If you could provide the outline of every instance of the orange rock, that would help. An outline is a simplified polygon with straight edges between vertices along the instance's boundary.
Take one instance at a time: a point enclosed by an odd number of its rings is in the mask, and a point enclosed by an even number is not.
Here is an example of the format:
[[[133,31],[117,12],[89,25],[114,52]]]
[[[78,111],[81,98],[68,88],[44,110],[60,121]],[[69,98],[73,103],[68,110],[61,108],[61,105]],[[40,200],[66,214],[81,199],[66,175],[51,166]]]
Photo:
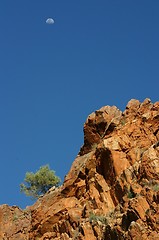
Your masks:
[[[70,170],[65,179],[63,185],[56,189],[50,189],[44,196],[39,198],[35,204],[24,211],[16,207],[10,207],[6,205],[0,206],[0,239],[19,240],[52,240],[50,239],[61,240],[75,239],[84,240],[102,239],[117,240],[157,240],[159,235],[159,128],[159,101],[153,104],[149,99],[145,99],[142,104],[137,100],[133,99],[128,102],[126,109],[123,113],[116,107],[105,106],[89,115],[84,126],[84,144],[72,165]]]

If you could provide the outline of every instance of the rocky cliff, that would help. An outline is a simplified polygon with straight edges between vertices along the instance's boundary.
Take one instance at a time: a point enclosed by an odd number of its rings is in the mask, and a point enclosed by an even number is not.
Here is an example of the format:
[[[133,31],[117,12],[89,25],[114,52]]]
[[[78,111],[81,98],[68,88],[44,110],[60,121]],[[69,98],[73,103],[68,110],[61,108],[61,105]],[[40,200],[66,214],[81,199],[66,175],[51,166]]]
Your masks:
[[[56,189],[51,189],[32,206],[27,208],[25,211],[18,208],[5,205],[0,206],[0,239],[7,240],[48,240],[52,239],[59,240],[65,240],[70,239],[75,240],[93,240],[97,239],[116,240],[148,240],[159,240],[159,102],[151,103],[150,99],[146,99],[141,103],[137,100],[133,100],[129,101],[124,112],[122,112],[115,106],[105,106],[89,115],[84,125],[84,144],[80,150],[62,186]]]

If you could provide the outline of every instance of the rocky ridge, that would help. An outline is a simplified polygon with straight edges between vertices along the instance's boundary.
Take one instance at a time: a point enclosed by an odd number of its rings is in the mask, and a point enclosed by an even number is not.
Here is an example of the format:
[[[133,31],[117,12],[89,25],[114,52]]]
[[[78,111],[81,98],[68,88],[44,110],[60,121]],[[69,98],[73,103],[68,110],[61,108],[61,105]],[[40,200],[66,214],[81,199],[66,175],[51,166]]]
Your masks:
[[[15,206],[11,207],[6,205],[0,205],[0,240],[49,240],[53,239],[58,240],[76,239],[83,240],[133,240],[157,240],[159,233],[159,101],[153,104],[150,99],[146,99],[141,103],[137,100],[132,99],[128,103],[124,112],[122,112],[115,106],[105,106],[89,115],[84,125],[84,144],[81,148],[68,174],[65,178],[63,185],[56,189],[51,189],[32,206],[23,211]]]

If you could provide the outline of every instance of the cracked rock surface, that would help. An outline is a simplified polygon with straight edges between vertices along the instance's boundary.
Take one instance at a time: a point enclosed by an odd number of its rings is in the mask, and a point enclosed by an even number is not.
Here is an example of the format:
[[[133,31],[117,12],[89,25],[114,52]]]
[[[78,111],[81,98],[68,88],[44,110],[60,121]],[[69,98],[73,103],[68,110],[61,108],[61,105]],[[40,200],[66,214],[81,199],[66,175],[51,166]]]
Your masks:
[[[50,189],[44,196],[39,198],[35,204],[24,211],[16,207],[12,207],[5,205],[0,205],[0,239],[8,240],[49,240],[53,239],[58,240],[76,239],[83,240],[93,240],[97,239],[102,240],[140,240],[159,240],[159,230],[159,102],[152,103],[150,99],[146,99],[141,104],[138,100],[132,99],[128,103],[124,112],[122,112],[115,106],[105,106],[89,115],[84,125],[84,143],[72,165],[70,170],[65,179],[63,185],[56,189]]]

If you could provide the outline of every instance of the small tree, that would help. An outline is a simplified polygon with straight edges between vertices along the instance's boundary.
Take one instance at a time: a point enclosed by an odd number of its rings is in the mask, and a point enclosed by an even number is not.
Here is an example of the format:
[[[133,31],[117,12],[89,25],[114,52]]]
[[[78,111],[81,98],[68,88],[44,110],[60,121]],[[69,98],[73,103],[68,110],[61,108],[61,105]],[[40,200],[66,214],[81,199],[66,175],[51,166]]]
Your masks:
[[[25,181],[25,183],[21,183],[20,186],[20,191],[25,193],[27,196],[31,196],[32,199],[35,199],[42,195],[44,195],[50,188],[54,186],[57,187],[61,181],[59,177],[54,174],[56,173],[52,170],[50,170],[49,165],[47,165],[40,167],[40,168],[36,173],[28,172],[26,173],[24,181]]]

